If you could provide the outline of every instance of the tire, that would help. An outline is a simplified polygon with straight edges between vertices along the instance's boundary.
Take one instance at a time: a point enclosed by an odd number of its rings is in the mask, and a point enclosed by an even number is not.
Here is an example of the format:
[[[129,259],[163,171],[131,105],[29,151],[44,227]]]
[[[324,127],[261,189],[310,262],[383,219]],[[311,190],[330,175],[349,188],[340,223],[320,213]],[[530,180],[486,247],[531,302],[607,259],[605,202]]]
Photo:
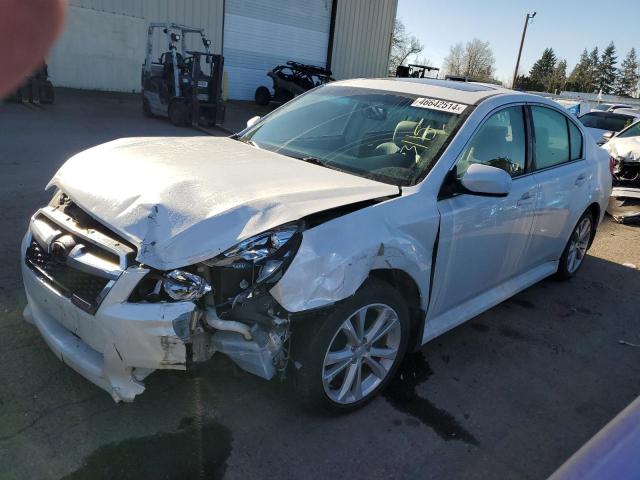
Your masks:
[[[586,210],[578,221],[571,234],[560,259],[556,277],[562,280],[572,278],[582,265],[594,233],[595,227],[593,215],[590,210]]]
[[[185,102],[179,99],[174,99],[169,103],[168,112],[168,116],[171,123],[176,126],[180,127],[184,127],[188,125],[189,119],[189,109]]]
[[[268,88],[264,86],[261,86],[256,89],[255,94],[255,102],[257,105],[264,106],[268,105],[271,100],[271,94]]]
[[[142,107],[143,115],[148,118],[152,118],[153,116],[150,105],[148,99],[143,96],[142,103]]]
[[[393,377],[406,352],[411,329],[408,308],[400,294],[384,281],[370,278],[353,296],[341,302],[324,318],[307,318],[305,322],[321,321],[314,332],[306,331],[294,333],[292,346],[294,359],[299,368],[292,368],[295,391],[300,400],[309,407],[327,413],[347,413],[362,407],[382,391]],[[377,335],[388,329],[388,333],[379,340],[372,342],[365,335],[378,326]],[[364,318],[364,335],[358,333],[358,318]],[[352,328],[350,335],[344,327],[349,321]],[[349,389],[348,379],[358,379],[362,382],[353,381]],[[336,374],[326,383],[324,378]],[[356,316],[360,312],[366,312],[364,317]]]
[[[55,95],[53,86],[50,81],[46,81],[41,84],[39,94],[41,104],[53,104],[55,99]]]

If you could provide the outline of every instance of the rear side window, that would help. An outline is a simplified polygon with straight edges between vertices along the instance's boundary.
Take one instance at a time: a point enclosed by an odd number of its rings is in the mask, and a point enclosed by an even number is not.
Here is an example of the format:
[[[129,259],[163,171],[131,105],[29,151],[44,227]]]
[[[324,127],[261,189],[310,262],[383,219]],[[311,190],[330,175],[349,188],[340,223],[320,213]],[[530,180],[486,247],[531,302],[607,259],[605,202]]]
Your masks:
[[[583,146],[582,135],[580,131],[576,125],[571,121],[567,120],[569,128],[570,144],[570,148],[571,160],[576,160],[582,158],[582,152]]]
[[[570,145],[566,117],[560,113],[548,108],[534,106],[531,108],[533,120],[535,139],[535,161],[537,170],[552,167],[569,161],[571,157],[570,154]]]

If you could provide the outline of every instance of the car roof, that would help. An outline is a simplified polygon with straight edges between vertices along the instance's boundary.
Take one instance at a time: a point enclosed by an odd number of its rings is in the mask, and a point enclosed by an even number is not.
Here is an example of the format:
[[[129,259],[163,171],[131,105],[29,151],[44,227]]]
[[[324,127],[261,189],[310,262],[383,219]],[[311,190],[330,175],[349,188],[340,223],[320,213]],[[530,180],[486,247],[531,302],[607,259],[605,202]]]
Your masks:
[[[476,105],[487,98],[502,94],[521,94],[521,92],[516,92],[497,85],[474,82],[468,82],[423,78],[391,78],[365,79],[355,79],[333,82],[332,85],[339,85],[374,89],[429,97],[472,105]]]

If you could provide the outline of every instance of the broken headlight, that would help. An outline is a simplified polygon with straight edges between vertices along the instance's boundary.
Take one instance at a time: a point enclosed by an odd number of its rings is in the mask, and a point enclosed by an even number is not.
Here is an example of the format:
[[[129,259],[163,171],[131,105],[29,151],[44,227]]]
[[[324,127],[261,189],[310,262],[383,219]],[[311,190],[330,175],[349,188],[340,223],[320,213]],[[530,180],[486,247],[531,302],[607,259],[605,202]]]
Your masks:
[[[161,284],[164,291],[172,300],[181,301],[193,301],[198,299],[212,291],[211,286],[207,283],[205,279],[197,275],[181,270],[174,270],[165,274]]]
[[[258,285],[265,283],[272,283],[279,279],[297,251],[300,244],[302,227],[297,223],[284,225],[280,227],[251,237],[243,241],[214,258],[204,263],[211,267],[221,267],[252,272],[251,284],[247,279],[246,285],[239,285],[247,289],[252,283]]]
[[[168,272],[151,271],[146,277],[142,279],[131,294],[129,301],[136,302],[144,301],[153,303],[167,301],[194,301],[198,300],[213,290],[209,282],[200,276],[180,269],[176,269]]]

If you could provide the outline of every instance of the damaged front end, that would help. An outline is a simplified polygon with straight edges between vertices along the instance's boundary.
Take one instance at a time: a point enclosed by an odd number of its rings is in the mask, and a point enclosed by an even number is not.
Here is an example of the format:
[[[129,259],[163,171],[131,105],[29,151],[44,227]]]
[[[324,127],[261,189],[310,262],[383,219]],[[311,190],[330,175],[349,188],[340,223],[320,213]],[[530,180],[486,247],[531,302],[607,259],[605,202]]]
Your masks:
[[[268,292],[289,265],[301,242],[302,224],[292,223],[252,237],[211,259],[192,266],[166,271],[158,270],[135,260],[135,247],[90,217],[67,196],[58,191],[48,206],[41,209],[32,217],[30,227],[22,243],[23,277],[28,303],[24,313],[25,319],[36,326],[46,342],[57,357],[86,378],[109,393],[115,401],[129,402],[144,391],[143,380],[154,371],[160,369],[186,370],[192,362],[204,362],[218,352],[229,356],[240,368],[268,380],[286,368],[288,357],[289,315]]]
[[[224,353],[241,368],[260,377],[268,379],[285,370],[288,361],[289,315],[268,292],[280,278],[292,260],[301,242],[302,236],[302,223],[291,223],[252,237],[211,259],[185,269],[166,272],[152,272],[138,285],[130,301],[141,302],[153,302],[195,300],[197,307],[190,321],[176,327],[176,331],[189,348],[189,362],[203,362],[208,360],[216,353]]]
[[[614,138],[604,146],[611,156],[611,171],[613,179],[613,186],[607,210],[616,222],[621,223],[640,220],[640,144],[636,136],[627,138]]]
[[[617,222],[621,223],[640,220],[640,159],[634,157],[630,159],[618,156],[613,159],[613,186],[607,211],[614,219]]]

